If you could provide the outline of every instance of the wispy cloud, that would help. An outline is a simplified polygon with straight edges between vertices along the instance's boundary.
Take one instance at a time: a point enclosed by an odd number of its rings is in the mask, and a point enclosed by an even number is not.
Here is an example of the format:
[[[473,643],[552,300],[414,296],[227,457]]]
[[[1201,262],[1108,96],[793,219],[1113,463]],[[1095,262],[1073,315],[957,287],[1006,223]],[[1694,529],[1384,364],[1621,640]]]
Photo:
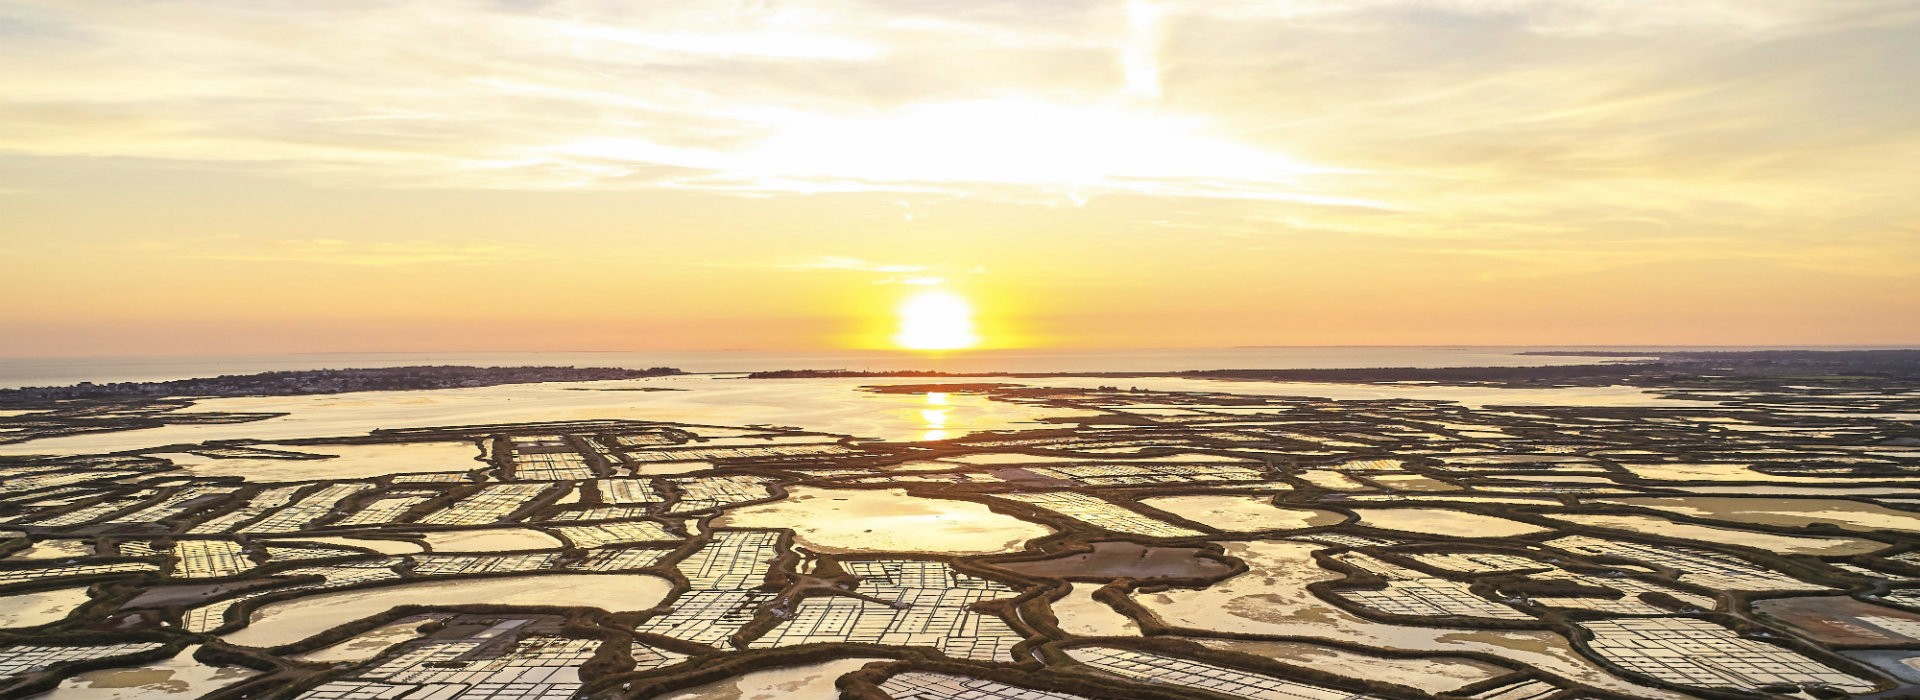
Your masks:
[[[1177,235],[1379,237],[1483,243],[1498,251],[1514,240],[1578,240],[1628,259],[1639,240],[1684,234],[1686,240],[1750,240],[1788,251],[1812,238],[1842,239],[1866,257],[1911,257],[1920,153],[1920,76],[1912,68],[1920,8],[1905,0],[1306,0],[1278,3],[1201,0],[1110,0],[1064,3],[898,3],[861,0],[727,5],[559,0],[536,3],[263,4],[226,0],[180,4],[120,4],[109,13],[80,0],[31,0],[0,9],[0,157],[161,159],[352,189],[616,190],[753,196],[869,194],[900,203],[899,218],[923,226],[932,201],[968,199],[1069,209],[1103,200],[1173,200],[1144,218]],[[526,252],[420,242],[373,254],[341,243],[311,242],[297,252],[336,260],[477,262]],[[833,268],[907,279],[955,276],[951,271],[849,267]],[[17,177],[5,187],[38,192],[45,184]]]
[[[1037,199],[1115,194],[1221,198],[1335,197],[1311,177],[1328,170],[1221,131],[1212,116],[1161,102],[1162,3],[1151,0],[1017,13],[924,11],[855,2],[729,10],[574,1],[523,6],[435,1],[377,8],[265,7],[223,1],[170,9],[131,5],[106,14],[53,0],[21,7],[31,30],[5,48],[0,149],[44,156],[117,156],[211,161],[369,185],[522,189],[671,188],[754,194],[881,191]]]
[[[895,285],[930,286],[944,284],[952,279],[987,274],[987,269],[982,266],[960,266],[949,264],[913,264],[876,262],[854,257],[830,255],[796,262],[702,261],[701,266],[793,272],[847,273],[865,277],[869,283],[879,285]]]
[[[483,241],[361,241],[321,238],[289,239],[262,239],[228,234],[222,235],[139,241],[129,245],[145,253],[184,260],[192,260],[384,267],[415,266],[480,266],[530,262],[553,257],[552,251],[520,244]]]
[[[894,274],[919,273],[928,269],[921,265],[887,264],[875,263],[857,258],[837,256],[823,256],[816,260],[778,265],[781,269],[798,270],[828,270]]]

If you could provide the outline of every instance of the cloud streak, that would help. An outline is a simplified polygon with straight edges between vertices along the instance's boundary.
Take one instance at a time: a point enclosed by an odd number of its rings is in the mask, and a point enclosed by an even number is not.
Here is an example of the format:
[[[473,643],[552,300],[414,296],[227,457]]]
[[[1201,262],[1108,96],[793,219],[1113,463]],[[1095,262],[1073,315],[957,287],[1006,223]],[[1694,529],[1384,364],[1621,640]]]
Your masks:
[[[130,246],[145,254],[163,256],[177,260],[261,263],[289,263],[307,265],[371,267],[445,266],[487,266],[538,261],[554,257],[552,251],[522,244],[490,241],[390,240],[365,241],[328,238],[285,239],[259,238],[229,234],[171,239],[138,241]]]

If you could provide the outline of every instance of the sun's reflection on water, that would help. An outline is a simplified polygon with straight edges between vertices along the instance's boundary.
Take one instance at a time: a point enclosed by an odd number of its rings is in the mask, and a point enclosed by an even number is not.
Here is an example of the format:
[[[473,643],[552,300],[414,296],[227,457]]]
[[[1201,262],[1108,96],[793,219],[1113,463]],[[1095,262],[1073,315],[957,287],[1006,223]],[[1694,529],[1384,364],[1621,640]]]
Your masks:
[[[949,413],[952,409],[947,392],[928,392],[925,396],[926,407],[920,409],[920,415],[927,429],[920,438],[924,441],[945,440],[948,436],[947,428]]]

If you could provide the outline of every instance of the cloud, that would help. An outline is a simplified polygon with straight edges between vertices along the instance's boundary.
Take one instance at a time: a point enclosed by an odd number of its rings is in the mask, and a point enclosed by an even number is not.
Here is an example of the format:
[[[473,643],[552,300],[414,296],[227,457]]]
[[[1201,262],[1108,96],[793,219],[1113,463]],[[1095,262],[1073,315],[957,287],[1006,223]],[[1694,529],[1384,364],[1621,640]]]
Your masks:
[[[851,271],[894,274],[925,272],[926,267],[918,265],[884,264],[873,263],[857,258],[837,256],[823,256],[816,260],[798,263],[778,265],[781,269],[798,270],[820,270]]]
[[[1920,8],[1897,0],[1307,0],[1296,2],[1141,0],[960,4],[835,0],[798,4],[623,3],[589,0],[518,3],[417,2],[128,4],[105,13],[86,1],[38,0],[8,6],[0,50],[0,154],[37,157],[162,159],[343,187],[699,192],[756,197],[875,192],[910,204],[959,197],[1070,209],[1109,197],[1214,202],[1201,216],[1153,215],[1179,229],[1474,239],[1488,235],[1621,237],[1683,225],[1778,238],[1891,227],[1913,220],[1920,177],[1901,165],[1920,155],[1920,78],[1914,73]]]
[[[429,0],[408,5],[267,7],[216,1],[187,8],[132,6],[101,14],[78,2],[38,2],[21,9],[31,34],[0,55],[9,69],[0,81],[0,150],[42,156],[110,156],[202,161],[360,186],[527,189],[668,188],[755,194],[880,191],[1034,198],[1122,193],[1185,197],[1331,196],[1301,181],[1314,167],[1212,129],[1210,117],[1159,107],[1158,4],[1142,0],[1124,6],[1068,5],[1049,13],[944,12],[851,2],[722,10],[596,2],[483,5]]]
[[[188,260],[387,267],[433,265],[472,266],[509,264],[550,258],[553,252],[523,245],[503,242],[414,240],[410,241],[355,241],[321,238],[260,240],[236,235],[209,236],[135,242],[131,246],[147,253]]]
[[[871,283],[877,285],[892,285],[935,286],[944,284],[954,277],[986,274],[987,270],[981,266],[926,265],[918,264],[880,263],[847,256],[822,256],[816,259],[799,262],[764,264],[732,262],[728,263],[702,263],[703,265],[799,272],[821,272],[856,273],[871,276]]]

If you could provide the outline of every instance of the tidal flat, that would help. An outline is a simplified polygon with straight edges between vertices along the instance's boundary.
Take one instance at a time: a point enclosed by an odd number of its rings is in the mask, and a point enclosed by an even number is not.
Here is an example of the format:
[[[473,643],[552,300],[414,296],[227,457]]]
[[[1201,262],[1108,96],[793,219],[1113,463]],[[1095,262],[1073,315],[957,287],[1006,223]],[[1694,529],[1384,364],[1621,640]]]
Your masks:
[[[1263,496],[1206,495],[1144,497],[1139,503],[1227,532],[1253,532],[1302,529],[1337,524],[1347,520],[1347,516],[1332,511],[1274,506]]]
[[[730,510],[712,523],[715,528],[793,528],[797,545],[816,552],[834,554],[904,552],[956,555],[990,554],[1022,551],[1026,542],[1054,533],[1050,528],[991,511],[985,505],[970,501],[914,497],[903,489],[866,490],[796,487],[782,500]]]
[[[1920,489],[1920,432],[1894,417],[1920,411],[1920,381],[1729,375],[1640,374],[1624,368],[1619,377],[1537,389],[1517,381],[1273,381],[1247,376],[749,378],[733,375],[341,394],[57,403],[0,419],[31,422],[0,458],[0,697],[479,698],[511,685],[531,700],[837,696],[843,690],[901,698],[1215,698],[1208,689],[1406,700],[1441,693],[1511,697],[1755,697],[1773,693],[1894,697],[1920,690],[1897,666],[1920,641]]]
[[[472,442],[417,442],[411,443],[349,445],[294,445],[263,443],[255,447],[286,453],[285,457],[227,457],[178,452],[156,452],[147,454],[167,459],[194,476],[205,477],[229,476],[256,481],[303,481],[319,479],[345,479],[375,477],[399,473],[428,473],[471,470],[482,467],[480,450]]]
[[[211,666],[195,661],[194,656],[199,647],[190,645],[171,658],[161,661],[128,668],[103,669],[84,672],[63,680],[57,688],[34,697],[40,700],[137,700],[157,698],[198,698],[259,674],[251,669],[239,667]]]
[[[370,617],[402,605],[427,606],[497,605],[531,607],[588,607],[612,612],[649,609],[663,600],[672,586],[663,578],[645,574],[608,575],[561,574],[404,583],[308,596],[261,606],[252,613],[245,628],[221,638],[231,644],[264,648],[294,643],[342,624]]]
[[[1792,527],[1826,524],[1853,531],[1891,530],[1920,533],[1920,514],[1860,501],[1810,498],[1730,498],[1690,496],[1686,497],[1644,497],[1613,499],[1613,503],[1654,509],[1700,518],[1738,523]]]

